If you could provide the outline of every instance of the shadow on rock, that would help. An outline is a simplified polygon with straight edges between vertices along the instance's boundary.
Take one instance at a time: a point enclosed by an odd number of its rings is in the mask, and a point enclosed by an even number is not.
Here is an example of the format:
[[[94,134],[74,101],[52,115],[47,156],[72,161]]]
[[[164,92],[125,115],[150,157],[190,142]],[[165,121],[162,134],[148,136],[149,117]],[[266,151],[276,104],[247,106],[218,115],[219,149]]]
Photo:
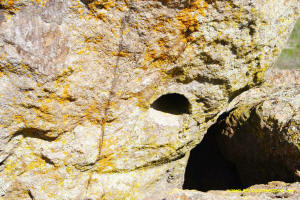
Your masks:
[[[215,137],[215,134],[212,126],[206,134],[203,139],[201,143],[196,146],[191,152],[189,160],[187,166],[185,174],[185,179],[183,187],[185,189],[195,189],[200,191],[217,190],[235,189],[239,189],[243,188],[235,165],[225,159],[218,148]]]

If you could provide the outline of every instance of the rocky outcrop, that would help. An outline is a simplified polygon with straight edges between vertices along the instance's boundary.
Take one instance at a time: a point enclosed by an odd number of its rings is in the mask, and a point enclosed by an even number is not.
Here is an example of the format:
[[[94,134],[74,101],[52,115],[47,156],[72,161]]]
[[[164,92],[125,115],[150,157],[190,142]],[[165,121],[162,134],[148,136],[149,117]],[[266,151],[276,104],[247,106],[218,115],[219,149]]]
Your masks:
[[[154,199],[174,188],[180,188],[183,183],[183,176],[189,151],[201,140],[207,129],[215,120],[219,112],[227,106],[229,101],[242,92],[262,82],[265,70],[274,62],[291,30],[299,11],[297,0],[271,0],[267,1],[255,0],[209,0],[181,1],[177,0],[157,1],[60,0],[0,1],[0,172],[0,199],[37,199],[42,200],[47,199],[138,199],[149,198]]]
[[[258,183],[264,183],[274,180],[281,180],[289,182],[300,181],[300,134],[300,85],[272,87],[268,86],[260,87],[249,90],[233,100],[229,106],[228,111],[221,116],[213,129],[217,132],[217,136],[218,145],[226,158],[234,163],[239,171],[240,177],[244,185],[249,186]]]

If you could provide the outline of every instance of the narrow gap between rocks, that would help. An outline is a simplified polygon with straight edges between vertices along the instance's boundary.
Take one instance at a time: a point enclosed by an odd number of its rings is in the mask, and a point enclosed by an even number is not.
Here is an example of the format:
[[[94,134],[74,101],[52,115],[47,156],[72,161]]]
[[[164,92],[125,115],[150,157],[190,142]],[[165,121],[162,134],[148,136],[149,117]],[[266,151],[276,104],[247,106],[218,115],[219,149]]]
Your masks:
[[[183,95],[175,93],[171,93],[169,94],[163,95],[161,96],[151,104],[151,108],[163,112],[176,115],[186,114],[190,114],[191,106],[187,98]]]
[[[183,189],[193,189],[205,192],[209,190],[216,190],[239,189],[243,189],[245,188],[242,183],[237,170],[234,164],[226,160],[221,153],[217,145],[214,131],[210,128],[207,133],[204,137],[200,144],[197,145],[191,152],[186,169],[184,182]]]

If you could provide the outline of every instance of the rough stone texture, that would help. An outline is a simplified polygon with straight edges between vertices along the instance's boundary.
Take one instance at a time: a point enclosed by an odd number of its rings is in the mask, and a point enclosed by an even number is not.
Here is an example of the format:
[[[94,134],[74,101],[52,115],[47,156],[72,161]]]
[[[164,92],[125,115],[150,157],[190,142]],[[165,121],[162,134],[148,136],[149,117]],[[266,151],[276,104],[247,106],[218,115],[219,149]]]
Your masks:
[[[241,190],[214,191],[213,190],[205,193],[193,190],[183,190],[175,189],[168,194],[165,200],[222,200],[241,200],[245,199],[250,200],[262,200],[281,199],[298,200],[300,197],[300,183],[295,183],[291,184],[278,181],[273,181],[265,185],[261,184],[262,185],[254,185],[249,188]]]
[[[244,93],[233,100],[229,106],[228,111],[221,116],[214,128],[217,134],[218,145],[226,158],[234,163],[239,171],[240,177],[244,185],[249,186],[258,183],[264,183],[274,180],[281,180],[289,182],[300,181],[300,85],[284,86],[274,87],[266,86],[252,89]]]
[[[0,199],[36,199],[40,200],[57,199],[138,199],[149,198],[154,199],[170,189],[182,187],[184,172],[189,150],[199,143],[207,129],[215,120],[218,113],[225,108],[230,100],[243,91],[263,81],[265,70],[273,63],[292,29],[299,11],[299,1],[295,0],[201,0],[189,1],[169,0],[151,1],[111,0],[1,0],[0,5],[0,185]],[[151,107],[152,103],[162,95],[168,93],[178,93],[184,95],[189,101],[189,112],[180,115],[162,112]]]
[[[266,71],[265,77],[266,81],[268,84],[277,85],[287,85],[296,84],[300,84],[300,70],[282,69],[274,68],[270,68],[270,69]]]

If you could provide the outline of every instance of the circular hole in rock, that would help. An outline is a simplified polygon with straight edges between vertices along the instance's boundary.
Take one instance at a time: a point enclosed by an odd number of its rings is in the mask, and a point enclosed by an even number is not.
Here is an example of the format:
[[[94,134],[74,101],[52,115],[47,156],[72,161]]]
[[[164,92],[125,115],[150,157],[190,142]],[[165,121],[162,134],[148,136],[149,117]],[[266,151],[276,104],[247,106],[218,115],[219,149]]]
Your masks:
[[[151,104],[151,108],[163,112],[176,115],[186,114],[190,114],[190,110],[191,106],[190,103],[187,98],[183,95],[175,93],[171,93],[169,94],[163,95],[161,96]]]

